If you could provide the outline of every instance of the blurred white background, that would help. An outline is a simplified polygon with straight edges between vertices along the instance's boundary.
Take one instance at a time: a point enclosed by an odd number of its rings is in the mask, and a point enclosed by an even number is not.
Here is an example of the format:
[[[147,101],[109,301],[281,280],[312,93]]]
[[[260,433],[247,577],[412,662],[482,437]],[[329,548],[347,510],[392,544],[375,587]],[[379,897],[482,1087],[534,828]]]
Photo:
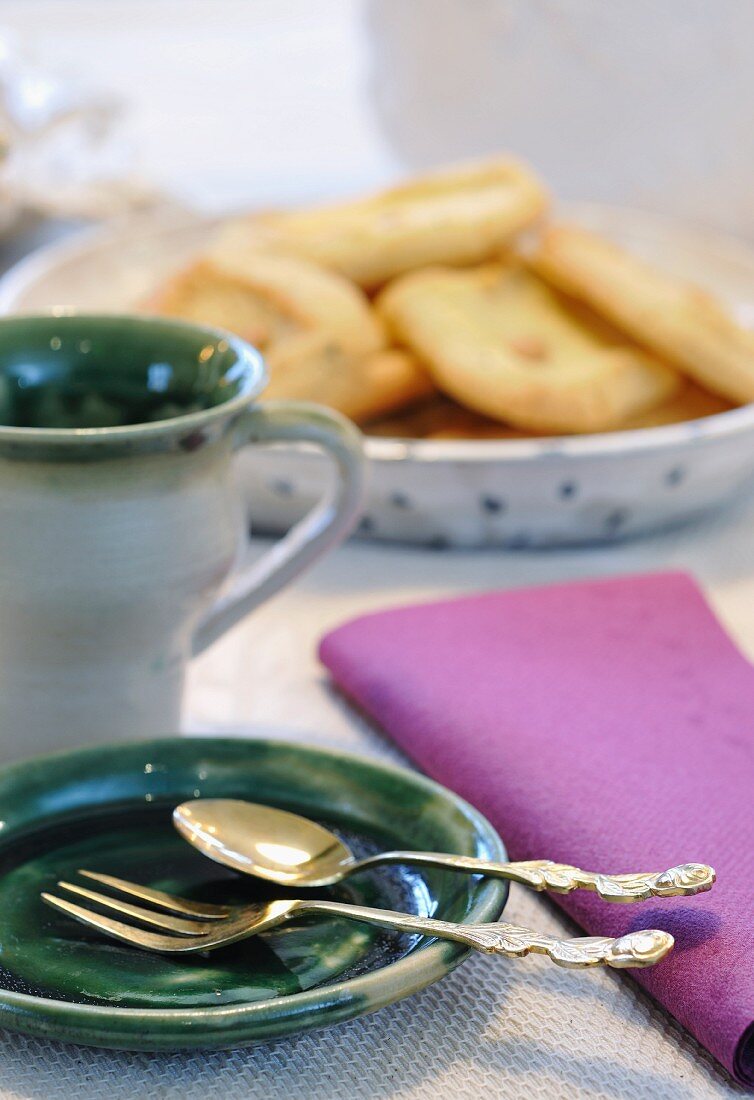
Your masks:
[[[0,0],[0,23],[35,51],[40,62],[120,94],[130,107],[123,130],[137,151],[139,171],[148,181],[188,201],[215,208],[334,195],[378,183],[410,168],[508,147],[531,159],[564,197],[615,201],[679,214],[726,229],[754,234],[754,69],[749,62],[754,30],[753,0],[405,0],[90,0]]]
[[[276,202],[352,190],[393,175],[397,166],[379,136],[376,121],[366,102],[365,76],[367,64],[361,0],[144,0],[1,0],[0,26],[15,32],[43,64],[119,94],[128,106],[123,129],[136,150],[138,171],[144,178],[184,200],[219,209],[254,201]]]
[[[400,155],[412,164],[425,164],[506,147],[531,160],[562,198],[614,202],[681,216],[709,225],[754,236],[754,72],[750,59],[754,36],[754,4],[749,0],[471,0],[368,0],[368,21],[376,60],[370,82],[383,124]]]

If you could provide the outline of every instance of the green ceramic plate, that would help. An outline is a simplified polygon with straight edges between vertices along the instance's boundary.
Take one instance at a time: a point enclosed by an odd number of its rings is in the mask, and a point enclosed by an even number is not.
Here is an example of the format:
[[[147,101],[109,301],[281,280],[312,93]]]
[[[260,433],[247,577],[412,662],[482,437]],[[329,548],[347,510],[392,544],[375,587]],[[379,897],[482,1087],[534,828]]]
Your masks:
[[[173,831],[169,812],[178,802],[198,796],[247,798],[305,814],[337,830],[359,854],[395,847],[448,851],[499,860],[507,858],[500,839],[486,820],[454,794],[417,775],[355,757],[282,742],[186,738],[137,743],[41,757],[0,771],[0,1026],[67,1041],[119,1049],[227,1048],[334,1023],[371,1011],[429,985],[457,965],[469,952],[459,945],[394,934],[335,918],[305,920],[203,957],[172,958],[147,954],[104,938],[46,907],[38,895],[82,868],[105,871],[197,899],[242,901],[284,895],[282,889],[230,873],[196,853]],[[468,923],[495,920],[507,897],[505,883],[430,869],[386,868],[359,875],[320,895]]]

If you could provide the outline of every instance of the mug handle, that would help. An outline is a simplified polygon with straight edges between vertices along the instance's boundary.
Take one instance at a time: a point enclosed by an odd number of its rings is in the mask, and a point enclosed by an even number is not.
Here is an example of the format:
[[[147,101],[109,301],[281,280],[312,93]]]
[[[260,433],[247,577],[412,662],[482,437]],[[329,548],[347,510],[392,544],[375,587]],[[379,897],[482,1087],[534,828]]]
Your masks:
[[[330,454],[336,463],[337,483],[309,513],[292,527],[290,531],[259,559],[241,566],[228,591],[221,596],[200,621],[193,638],[192,653],[198,655],[244,616],[271,596],[304,570],[351,529],[360,511],[365,483],[366,466],[361,435],[352,423],[338,413],[307,402],[270,401],[248,410],[236,422],[234,448],[251,444],[269,445],[284,442],[309,443]]]

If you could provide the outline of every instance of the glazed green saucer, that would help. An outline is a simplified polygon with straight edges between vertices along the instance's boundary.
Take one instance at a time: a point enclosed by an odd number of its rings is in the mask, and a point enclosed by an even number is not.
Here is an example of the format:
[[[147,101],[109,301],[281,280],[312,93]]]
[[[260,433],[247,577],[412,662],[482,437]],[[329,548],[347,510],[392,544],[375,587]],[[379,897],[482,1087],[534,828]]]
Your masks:
[[[174,805],[193,797],[245,798],[302,813],[336,830],[359,855],[396,847],[452,852],[499,860],[506,858],[501,841],[487,821],[454,794],[415,774],[357,757],[282,742],[234,739],[175,738],[45,756],[0,770],[0,1026],[71,1042],[120,1049],[229,1048],[338,1022],[380,1008],[441,978],[469,953],[461,945],[396,934],[337,918],[310,918],[204,956],[167,957],[146,953],[103,937],[43,905],[39,894],[63,878],[75,881],[78,868],[107,872],[199,900],[241,902],[296,894],[234,874],[200,856],[175,833],[169,816]],[[507,897],[506,883],[439,870],[393,867],[362,873],[319,895],[466,923],[498,919]]]

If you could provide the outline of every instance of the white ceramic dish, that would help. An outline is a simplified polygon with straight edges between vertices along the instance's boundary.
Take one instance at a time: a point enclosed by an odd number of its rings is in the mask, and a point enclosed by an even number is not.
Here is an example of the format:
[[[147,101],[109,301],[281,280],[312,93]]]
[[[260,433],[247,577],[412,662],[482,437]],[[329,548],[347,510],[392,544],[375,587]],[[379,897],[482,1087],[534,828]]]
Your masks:
[[[360,530],[365,537],[437,546],[550,546],[615,540],[686,522],[736,497],[754,482],[754,405],[697,421],[645,430],[580,437],[490,441],[443,441],[370,439],[366,445],[372,462],[370,497]],[[164,227],[123,224],[43,249],[20,263],[0,281],[0,312],[39,312],[62,306],[91,310],[127,309],[168,273],[203,246],[216,222],[185,217]],[[754,252],[718,234],[632,210],[590,205],[571,205],[566,216],[605,234],[664,268],[704,285],[728,302],[743,323],[754,325]],[[255,529],[276,532],[288,526],[310,508],[330,474],[326,460],[305,448],[273,448],[240,469],[254,506]]]

